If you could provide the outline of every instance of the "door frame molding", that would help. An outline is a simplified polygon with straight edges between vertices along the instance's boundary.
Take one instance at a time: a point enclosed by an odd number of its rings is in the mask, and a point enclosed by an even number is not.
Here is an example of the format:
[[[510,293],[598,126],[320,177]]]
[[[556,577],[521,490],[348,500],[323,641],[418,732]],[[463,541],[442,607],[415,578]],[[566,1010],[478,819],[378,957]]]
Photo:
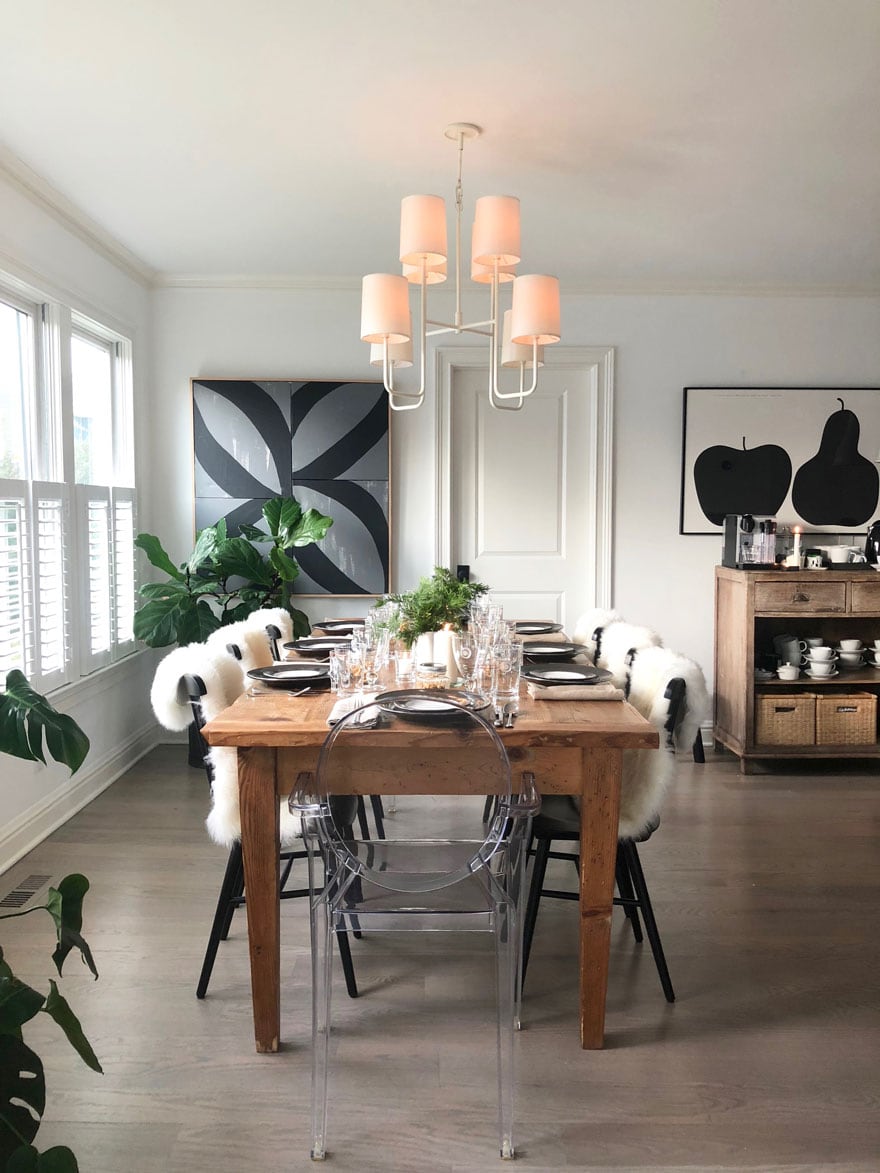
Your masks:
[[[557,370],[576,370],[587,374],[589,391],[589,454],[584,466],[588,477],[588,527],[589,562],[593,569],[586,606],[610,608],[613,602],[612,587],[614,347],[555,347],[545,350],[545,366]],[[452,389],[456,370],[481,368],[488,373],[485,352],[475,347],[438,347],[435,353],[436,473],[435,565],[450,566],[453,530],[451,502],[452,482]]]

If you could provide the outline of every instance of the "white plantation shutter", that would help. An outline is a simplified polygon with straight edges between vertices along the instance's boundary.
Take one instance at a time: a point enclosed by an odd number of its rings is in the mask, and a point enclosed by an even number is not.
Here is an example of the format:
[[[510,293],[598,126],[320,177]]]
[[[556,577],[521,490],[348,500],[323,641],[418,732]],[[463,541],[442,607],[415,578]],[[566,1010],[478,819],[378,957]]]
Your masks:
[[[69,626],[70,587],[68,569],[70,538],[68,490],[66,485],[35,482],[33,486],[33,515],[36,521],[34,541],[35,559],[35,621],[38,634],[39,674],[42,687],[47,690],[70,679],[71,653]]]
[[[135,608],[135,550],[134,541],[136,534],[135,493],[133,489],[115,488],[112,495],[113,513],[113,594],[115,654],[119,657],[135,650],[133,627]]]
[[[5,482],[0,500],[0,676],[5,679],[6,672],[16,667],[28,674],[33,671],[33,626],[30,602],[31,563],[27,517],[27,485],[13,482]]]
[[[67,570],[67,552],[69,548],[67,488],[64,484],[0,482],[0,672],[4,675],[10,668],[21,668],[35,687],[45,692],[70,680],[71,659],[68,616],[69,586]]]
[[[83,645],[81,649],[81,673],[87,674],[134,650],[133,622],[135,601],[134,594],[134,539],[135,533],[134,490],[83,485],[77,487],[79,541],[84,552],[81,579]]]

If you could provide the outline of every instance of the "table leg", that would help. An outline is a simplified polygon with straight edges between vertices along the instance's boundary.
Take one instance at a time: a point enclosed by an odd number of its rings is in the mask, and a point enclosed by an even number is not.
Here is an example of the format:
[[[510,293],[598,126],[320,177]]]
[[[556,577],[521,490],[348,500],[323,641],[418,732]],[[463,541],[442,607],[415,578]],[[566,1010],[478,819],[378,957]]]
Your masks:
[[[280,914],[278,853],[279,849],[279,803],[276,793],[276,750],[269,748],[238,748],[239,785],[243,859],[251,974],[254,1027],[257,1053],[278,1051],[280,1028]]]
[[[580,1026],[582,1048],[601,1049],[604,1041],[604,1027],[618,831],[622,751],[618,749],[584,750],[582,768],[581,815],[580,942]]]

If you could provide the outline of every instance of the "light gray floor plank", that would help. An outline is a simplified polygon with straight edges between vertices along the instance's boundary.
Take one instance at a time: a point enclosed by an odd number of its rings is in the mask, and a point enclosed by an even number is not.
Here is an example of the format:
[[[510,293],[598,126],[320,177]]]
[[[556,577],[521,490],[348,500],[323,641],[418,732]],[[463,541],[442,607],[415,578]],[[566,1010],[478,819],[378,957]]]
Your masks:
[[[528,1170],[775,1171],[837,1170],[858,1173],[880,1170],[880,1029],[876,913],[880,876],[876,838],[880,791],[874,771],[740,777],[732,761],[711,756],[702,769],[683,759],[657,835],[641,851],[679,1001],[666,1006],[647,945],[636,948],[619,914],[613,933],[606,1050],[583,1053],[576,1042],[576,905],[544,900],[535,941],[519,1045],[518,1165]],[[72,958],[62,984],[106,1069],[102,1077],[85,1070],[48,1020],[29,1025],[27,1035],[47,1063],[48,1111],[39,1144],[70,1143],[85,1173],[236,1173],[251,1169],[308,1170],[310,964],[306,907],[300,900],[283,905],[283,1051],[259,1057],[252,1048],[245,915],[237,913],[229,940],[221,946],[208,998],[198,1003],[193,993],[225,859],[205,835],[206,783],[177,747],[160,747],[2,878],[3,893],[29,873],[83,871],[91,881],[84,928],[102,976],[94,983]],[[352,943],[363,998],[348,1000],[339,973],[335,1001],[329,1149],[337,1170],[472,1173],[497,1168],[492,969],[488,943],[473,937],[437,939],[376,937]],[[35,916],[3,923],[3,947],[19,976],[45,988],[52,945],[50,925]],[[559,863],[553,881],[574,879],[574,869]]]

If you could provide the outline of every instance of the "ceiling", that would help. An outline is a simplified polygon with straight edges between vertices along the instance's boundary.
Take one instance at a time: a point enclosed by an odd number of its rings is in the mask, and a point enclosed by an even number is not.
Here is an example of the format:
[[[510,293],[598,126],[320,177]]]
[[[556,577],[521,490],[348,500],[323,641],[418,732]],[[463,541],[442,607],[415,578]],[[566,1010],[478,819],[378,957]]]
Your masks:
[[[396,271],[399,198],[413,192],[437,192],[452,206],[457,150],[441,133],[451,120],[478,122],[486,131],[463,155],[466,223],[478,194],[516,194],[522,199],[523,270],[556,273],[565,287],[596,290],[731,290],[880,292],[880,3],[876,0],[486,0],[126,0],[30,0],[5,8],[0,48],[0,163],[75,215],[82,214],[142,262],[159,279],[348,279],[370,271]]]

